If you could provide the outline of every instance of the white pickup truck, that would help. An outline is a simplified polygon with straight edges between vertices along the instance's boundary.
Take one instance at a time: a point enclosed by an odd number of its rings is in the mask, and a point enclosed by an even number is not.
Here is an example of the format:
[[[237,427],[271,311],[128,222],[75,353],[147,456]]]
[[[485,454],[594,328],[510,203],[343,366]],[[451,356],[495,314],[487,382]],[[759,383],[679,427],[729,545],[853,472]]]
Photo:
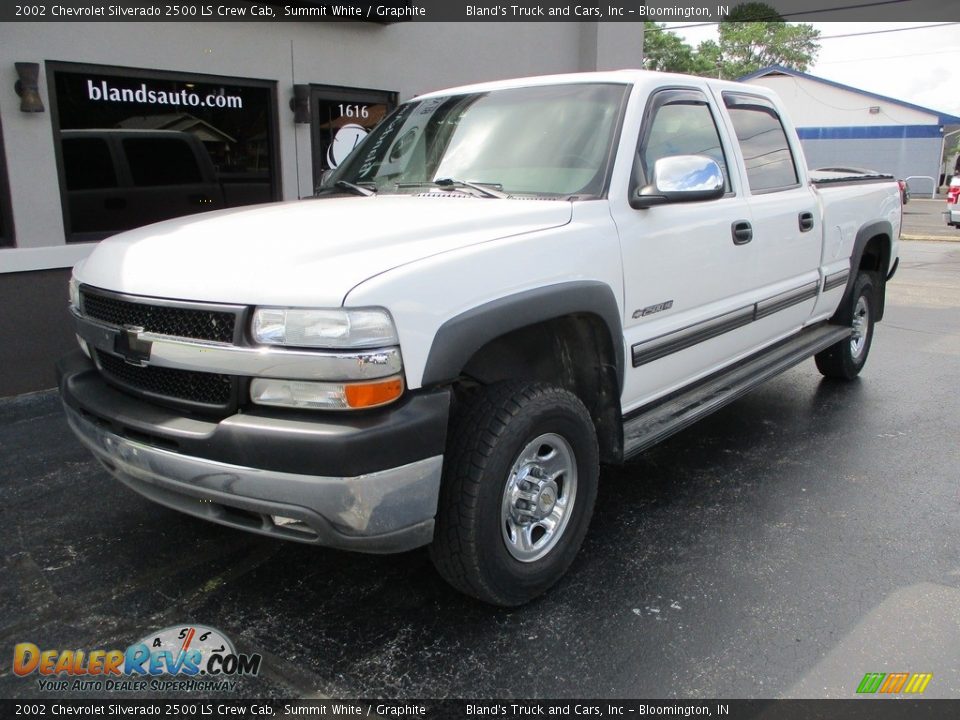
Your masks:
[[[772,92],[757,86],[633,70],[524,79],[458,88],[414,98],[383,121],[327,180],[314,199],[187,217],[129,231],[104,241],[73,272],[69,302],[81,348],[59,362],[60,388],[71,428],[115,477],[151,500],[215,522],[276,537],[366,552],[397,552],[428,545],[438,571],[459,590],[491,603],[516,606],[556,583],[574,559],[590,523],[602,463],[620,463],[809,356],[825,376],[849,380],[861,372],[884,307],[885,284],[896,268],[902,212],[896,181],[829,171],[811,179],[795,131]]]

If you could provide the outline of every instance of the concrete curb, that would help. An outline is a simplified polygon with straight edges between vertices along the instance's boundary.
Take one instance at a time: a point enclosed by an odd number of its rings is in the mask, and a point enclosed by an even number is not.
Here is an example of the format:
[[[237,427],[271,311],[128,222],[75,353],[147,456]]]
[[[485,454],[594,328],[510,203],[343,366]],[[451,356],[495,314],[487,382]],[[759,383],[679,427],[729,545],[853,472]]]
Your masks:
[[[951,242],[953,243],[960,242],[960,233],[955,237],[933,235],[901,234],[900,240],[905,241],[932,241]]]

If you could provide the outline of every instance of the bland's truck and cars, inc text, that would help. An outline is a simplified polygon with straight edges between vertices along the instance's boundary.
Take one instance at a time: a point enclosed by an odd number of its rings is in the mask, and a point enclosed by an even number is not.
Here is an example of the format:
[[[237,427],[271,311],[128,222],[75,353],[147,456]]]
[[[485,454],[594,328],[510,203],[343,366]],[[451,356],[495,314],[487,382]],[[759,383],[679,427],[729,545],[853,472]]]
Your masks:
[[[69,302],[81,347],[59,363],[60,388],[71,428],[111,473],[130,488],[164,505],[232,527],[337,548],[388,554],[427,545],[438,571],[459,590],[493,604],[518,605],[545,591],[565,573],[588,531],[601,463],[620,463],[810,356],[825,376],[852,380],[865,365],[876,322],[883,318],[886,283],[896,269],[902,207],[897,182],[883,176],[807,170],[795,130],[772,92],[756,86],[636,70],[500,81],[428,94],[399,106],[325,179],[315,199],[212,212],[131,230],[104,241],[73,272]]]

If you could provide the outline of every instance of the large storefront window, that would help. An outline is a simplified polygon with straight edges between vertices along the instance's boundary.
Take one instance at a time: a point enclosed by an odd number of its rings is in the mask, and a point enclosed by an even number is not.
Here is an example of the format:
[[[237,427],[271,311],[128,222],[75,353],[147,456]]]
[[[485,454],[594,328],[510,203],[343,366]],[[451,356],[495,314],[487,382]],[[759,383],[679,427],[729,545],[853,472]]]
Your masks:
[[[397,104],[397,96],[395,92],[311,85],[313,167],[314,187],[318,186],[324,171],[336,168],[356,146]]]
[[[242,79],[49,63],[49,84],[54,94],[53,115],[65,225],[69,242],[96,240],[120,231],[179,216],[280,199],[276,123],[275,83]]]
[[[9,195],[9,188],[7,180],[6,163],[6,158],[3,140],[2,129],[0,127],[0,247],[5,247],[12,246],[14,240],[12,216]]]

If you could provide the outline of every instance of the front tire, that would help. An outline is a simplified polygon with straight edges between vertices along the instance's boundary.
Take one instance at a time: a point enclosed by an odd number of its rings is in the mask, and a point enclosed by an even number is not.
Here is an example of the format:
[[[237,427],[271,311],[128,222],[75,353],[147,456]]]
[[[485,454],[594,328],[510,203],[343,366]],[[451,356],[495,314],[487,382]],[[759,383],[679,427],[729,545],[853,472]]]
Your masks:
[[[483,387],[454,415],[448,440],[435,536],[429,552],[436,568],[448,582],[463,593],[497,606],[522,605],[547,590],[565,573],[580,548],[593,512],[599,472],[597,439],[593,423],[583,403],[570,391],[540,383],[509,382]]]
[[[872,343],[877,305],[876,284],[872,273],[861,271],[856,277],[849,302],[838,314],[836,321],[850,325],[852,332],[851,336],[822,351],[814,357],[818,369],[825,377],[846,380],[851,380],[857,377],[864,366]]]

